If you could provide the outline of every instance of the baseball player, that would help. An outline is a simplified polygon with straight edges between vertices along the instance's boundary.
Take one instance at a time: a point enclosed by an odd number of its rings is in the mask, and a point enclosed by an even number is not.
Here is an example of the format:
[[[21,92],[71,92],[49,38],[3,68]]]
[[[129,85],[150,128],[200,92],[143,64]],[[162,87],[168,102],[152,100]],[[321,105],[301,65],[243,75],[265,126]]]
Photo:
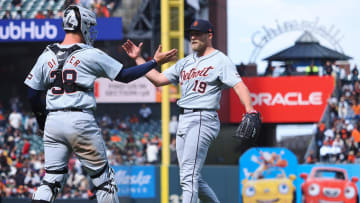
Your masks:
[[[32,109],[36,116],[40,127],[44,132],[45,174],[42,183],[33,195],[32,202],[53,202],[66,181],[67,168],[70,155],[74,153],[87,171],[94,185],[93,192],[96,196],[98,202],[107,203],[118,202],[117,189],[114,179],[114,173],[108,163],[105,150],[105,145],[99,128],[94,117],[94,112],[96,105],[93,88],[95,79],[103,77],[122,82],[129,82],[142,76],[157,65],[173,60],[176,55],[177,50],[173,50],[163,53],[156,51],[153,60],[138,66],[126,68],[120,63],[100,50],[92,47],[95,37],[96,14],[91,11],[76,5],[71,5],[64,11],[63,22],[63,28],[66,34],[62,42],[49,45],[39,57],[24,83],[29,87],[29,97]],[[41,99],[42,91],[46,92],[46,105]]]
[[[220,107],[219,103],[222,89],[228,87],[232,87],[245,107],[247,113],[255,112],[251,102],[250,94],[248,89],[242,81],[236,70],[235,66],[226,55],[212,46],[212,41],[214,34],[214,29],[211,23],[205,20],[195,20],[190,27],[191,46],[194,53],[180,60],[168,69],[161,73],[154,69],[148,72],[146,76],[154,85],[159,86],[166,85],[171,83],[176,84],[180,83],[181,89],[181,97],[177,103],[180,108],[179,122],[176,139],[176,149],[179,162],[180,172],[180,182],[183,192],[183,203],[196,203],[198,198],[204,202],[220,202],[215,193],[202,177],[200,173],[206,159],[207,152],[210,145],[216,138],[220,128],[220,124],[216,110]],[[139,56],[142,48],[137,46],[128,40],[123,46],[130,57],[135,59],[138,64],[146,62]]]

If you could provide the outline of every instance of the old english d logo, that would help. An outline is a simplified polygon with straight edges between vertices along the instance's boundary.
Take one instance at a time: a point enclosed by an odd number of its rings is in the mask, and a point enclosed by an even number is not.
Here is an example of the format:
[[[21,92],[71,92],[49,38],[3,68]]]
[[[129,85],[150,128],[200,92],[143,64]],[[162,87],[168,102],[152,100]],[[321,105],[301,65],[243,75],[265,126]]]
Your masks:
[[[195,27],[198,25],[198,21],[196,21],[193,23],[193,27],[194,25]]]

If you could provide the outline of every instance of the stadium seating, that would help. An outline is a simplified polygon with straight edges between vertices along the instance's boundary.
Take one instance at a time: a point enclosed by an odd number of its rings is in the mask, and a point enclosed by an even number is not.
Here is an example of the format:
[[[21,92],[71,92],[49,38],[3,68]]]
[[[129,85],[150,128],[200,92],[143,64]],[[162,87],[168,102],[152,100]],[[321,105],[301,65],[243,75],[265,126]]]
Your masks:
[[[11,5],[11,0],[0,0],[0,19],[4,16],[6,11],[8,10],[10,11],[12,16],[16,15],[17,11],[21,9],[21,12],[22,18],[26,18],[28,19],[35,18],[35,15],[40,11],[47,12],[50,10],[54,13],[56,13],[61,9],[65,2],[65,0],[56,0],[58,1],[52,0],[23,0],[21,4],[21,6],[17,7]]]

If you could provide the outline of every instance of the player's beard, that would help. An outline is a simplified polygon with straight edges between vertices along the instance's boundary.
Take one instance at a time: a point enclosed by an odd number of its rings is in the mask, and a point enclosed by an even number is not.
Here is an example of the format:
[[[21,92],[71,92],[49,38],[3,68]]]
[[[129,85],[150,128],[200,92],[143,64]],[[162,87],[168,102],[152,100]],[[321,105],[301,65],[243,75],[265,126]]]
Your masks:
[[[207,46],[207,45],[206,41],[202,41],[198,39],[197,40],[193,40],[191,43],[192,50],[199,53],[204,52]]]

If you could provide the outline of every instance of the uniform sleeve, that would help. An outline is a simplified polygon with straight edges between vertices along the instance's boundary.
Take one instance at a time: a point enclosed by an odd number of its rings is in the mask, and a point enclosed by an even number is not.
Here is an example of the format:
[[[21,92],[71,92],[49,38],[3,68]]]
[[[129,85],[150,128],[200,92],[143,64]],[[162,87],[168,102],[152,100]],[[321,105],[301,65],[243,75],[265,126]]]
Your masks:
[[[27,75],[25,80],[24,82],[25,84],[33,89],[38,90],[45,90],[45,75],[43,68],[46,63],[47,63],[49,52],[46,52],[39,56],[39,57],[36,63],[33,67],[29,74]]]
[[[165,75],[165,76],[171,83],[176,84],[179,82],[180,70],[180,68],[182,61],[180,61],[178,62],[167,69],[162,73]]]
[[[242,81],[242,80],[238,72],[237,73],[236,67],[229,58],[225,56],[225,57],[221,64],[220,63],[221,68],[221,72],[220,73],[219,78],[222,82],[224,84],[229,87],[234,87],[237,83]]]
[[[94,63],[97,63],[98,65],[98,69],[96,70],[98,77],[103,77],[111,79],[109,80],[114,80],[123,67],[123,64],[122,64],[115,59],[108,55],[102,51],[98,49],[93,49],[94,53],[95,52],[92,59],[93,59]]]

